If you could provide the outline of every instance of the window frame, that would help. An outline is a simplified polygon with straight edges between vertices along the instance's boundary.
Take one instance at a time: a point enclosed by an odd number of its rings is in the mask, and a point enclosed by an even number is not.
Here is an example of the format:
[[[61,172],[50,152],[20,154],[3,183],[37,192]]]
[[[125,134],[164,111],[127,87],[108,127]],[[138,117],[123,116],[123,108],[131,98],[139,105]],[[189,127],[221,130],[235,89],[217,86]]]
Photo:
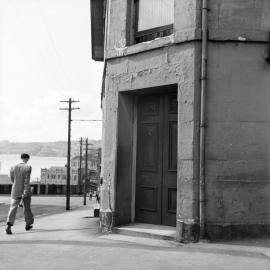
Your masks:
[[[145,30],[141,31],[138,31],[139,10],[139,1],[141,0],[134,0],[134,27],[135,33],[134,38],[135,44],[139,43],[153,40],[156,38],[159,38],[168,36],[172,34],[173,34],[174,24],[170,24]]]

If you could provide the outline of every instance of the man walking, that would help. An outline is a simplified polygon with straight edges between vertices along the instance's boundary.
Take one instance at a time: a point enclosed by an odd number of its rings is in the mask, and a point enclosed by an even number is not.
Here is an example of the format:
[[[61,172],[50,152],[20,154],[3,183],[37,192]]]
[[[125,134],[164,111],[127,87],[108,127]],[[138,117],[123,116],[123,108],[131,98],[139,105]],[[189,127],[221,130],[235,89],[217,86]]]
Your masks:
[[[30,157],[28,154],[22,153],[21,158],[22,162],[18,164],[10,169],[10,176],[12,184],[11,198],[10,209],[8,214],[7,221],[6,234],[12,234],[11,228],[14,224],[16,216],[18,205],[22,202],[23,207],[23,211],[26,224],[25,228],[28,232],[28,230],[32,229],[32,225],[34,221],[33,215],[31,209],[31,194],[30,177],[32,168],[27,163]]]

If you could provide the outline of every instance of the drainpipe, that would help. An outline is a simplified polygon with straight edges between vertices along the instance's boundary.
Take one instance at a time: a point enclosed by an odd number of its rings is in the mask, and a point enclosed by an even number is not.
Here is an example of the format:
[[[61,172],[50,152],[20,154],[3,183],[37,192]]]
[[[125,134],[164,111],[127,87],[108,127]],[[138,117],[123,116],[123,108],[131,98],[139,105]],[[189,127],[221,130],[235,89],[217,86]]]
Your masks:
[[[200,130],[199,163],[199,207],[200,229],[200,236],[202,239],[205,235],[205,139],[206,119],[205,112],[206,94],[207,72],[207,59],[208,37],[208,6],[207,0],[202,0],[202,9],[201,13],[202,23],[202,36],[201,69],[201,90],[200,113]]]

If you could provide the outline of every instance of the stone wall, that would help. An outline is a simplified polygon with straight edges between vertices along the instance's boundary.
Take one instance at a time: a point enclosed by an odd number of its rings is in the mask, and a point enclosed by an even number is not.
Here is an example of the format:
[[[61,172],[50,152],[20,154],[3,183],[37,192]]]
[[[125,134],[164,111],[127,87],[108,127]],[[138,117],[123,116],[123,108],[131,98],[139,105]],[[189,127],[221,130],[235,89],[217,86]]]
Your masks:
[[[246,234],[249,224],[250,229],[249,234],[255,233],[259,234],[265,231],[265,225],[270,225],[270,171],[269,167],[270,155],[270,68],[265,59],[266,44],[244,43],[209,43],[207,104],[206,157],[206,168],[207,220],[209,235],[213,237],[223,237],[225,233],[228,238],[228,227],[231,227],[230,234],[236,234],[238,230],[236,226],[240,228],[244,225]]]

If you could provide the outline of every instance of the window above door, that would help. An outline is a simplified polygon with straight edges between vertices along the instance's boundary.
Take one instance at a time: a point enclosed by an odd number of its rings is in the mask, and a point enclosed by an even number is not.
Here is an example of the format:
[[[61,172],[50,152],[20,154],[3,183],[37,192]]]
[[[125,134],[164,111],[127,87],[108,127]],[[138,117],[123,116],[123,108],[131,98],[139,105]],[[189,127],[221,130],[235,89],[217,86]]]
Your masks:
[[[167,36],[173,34],[174,14],[174,0],[135,0],[135,42],[138,43],[153,40],[156,38]]]

